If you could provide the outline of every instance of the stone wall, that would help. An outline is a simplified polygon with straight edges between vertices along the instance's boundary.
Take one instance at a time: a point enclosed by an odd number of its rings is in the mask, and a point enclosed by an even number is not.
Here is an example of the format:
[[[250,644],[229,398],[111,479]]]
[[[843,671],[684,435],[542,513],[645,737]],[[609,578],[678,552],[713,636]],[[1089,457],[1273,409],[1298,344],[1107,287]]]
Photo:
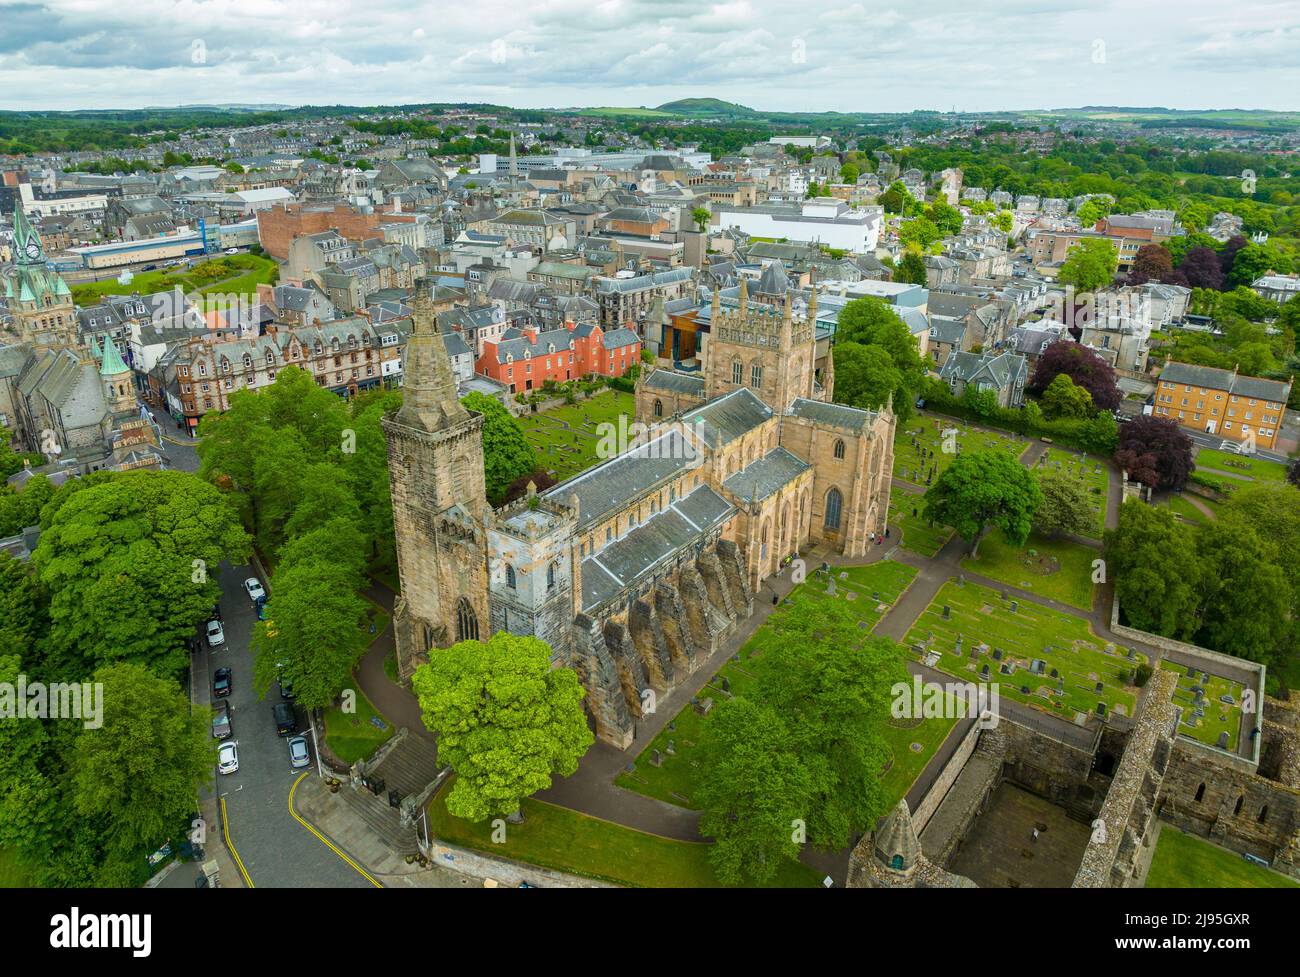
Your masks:
[[[978,722],[974,720],[964,720],[969,726],[956,750],[919,803],[913,816],[913,821],[917,831],[923,837],[930,820],[942,802],[975,750],[982,731]]]

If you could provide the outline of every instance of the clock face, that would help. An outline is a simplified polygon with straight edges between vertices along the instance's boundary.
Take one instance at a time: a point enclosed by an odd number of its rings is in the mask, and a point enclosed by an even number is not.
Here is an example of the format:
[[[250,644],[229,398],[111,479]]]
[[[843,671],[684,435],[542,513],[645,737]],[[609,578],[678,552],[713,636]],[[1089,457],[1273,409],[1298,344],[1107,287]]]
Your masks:
[[[40,246],[35,242],[29,242],[26,246],[25,251],[27,256],[32,259],[37,259],[40,255]]]

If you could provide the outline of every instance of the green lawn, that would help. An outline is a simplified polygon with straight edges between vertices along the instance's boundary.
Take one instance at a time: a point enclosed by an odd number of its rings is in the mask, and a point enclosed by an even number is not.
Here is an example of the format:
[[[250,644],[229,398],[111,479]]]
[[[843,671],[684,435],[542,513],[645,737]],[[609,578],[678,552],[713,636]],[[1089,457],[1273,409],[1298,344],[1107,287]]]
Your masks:
[[[429,833],[447,843],[534,865],[628,886],[643,887],[718,887],[722,885],[708,863],[709,844],[684,842],[645,833],[532,799],[522,802],[523,824],[506,826],[506,842],[499,844],[492,842],[493,829],[490,822],[473,823],[450,816],[444,803],[450,780],[428,804]],[[769,887],[814,887],[820,884],[822,874],[792,859],[781,866]]]
[[[1094,714],[1099,701],[1110,710],[1133,716],[1139,690],[1123,681],[1122,673],[1147,660],[1140,654],[1130,661],[1126,650],[1110,644],[1093,633],[1086,620],[1027,601],[1018,601],[1015,613],[997,591],[971,582],[961,584],[951,579],[941,587],[935,598],[906,635],[905,644],[923,659],[937,655],[932,666],[966,681],[999,681],[999,694],[1073,720],[1077,714]],[[1038,674],[1031,669],[1035,659],[1043,663]],[[943,606],[949,606],[949,619],[943,619]],[[961,653],[955,651],[958,636],[962,639]],[[1102,693],[1095,692],[1095,683],[1103,682]]]
[[[919,485],[927,485],[927,477],[932,469],[935,479],[943,472],[957,455],[958,447],[962,451],[1004,449],[1018,458],[1027,446],[1027,442],[1016,435],[971,427],[951,418],[918,418],[895,428],[893,477]],[[953,440],[946,441],[943,432],[954,429],[957,433]],[[945,452],[945,442],[952,450]]]
[[[1211,469],[1232,474],[1246,476],[1256,480],[1269,481],[1284,481],[1286,473],[1285,465],[1259,458],[1240,455],[1216,449],[1201,448],[1194,457],[1198,469]]]
[[[369,756],[394,734],[393,727],[378,712],[360,689],[355,689],[355,713],[345,713],[333,706],[325,710],[325,739],[330,751],[341,761],[352,764]],[[375,725],[371,720],[377,718],[384,724],[382,729]]]
[[[1091,608],[1093,598],[1092,563],[1101,556],[1099,551],[1072,541],[1054,540],[1031,533],[1024,547],[1012,547],[1007,544],[998,530],[994,530],[980,541],[977,559],[962,559],[963,567],[1012,586],[1086,610]]]
[[[1092,529],[1082,534],[1099,540],[1105,528],[1105,521],[1109,472],[1105,462],[1085,454],[1051,446],[1034,467],[1037,472],[1060,471],[1078,480],[1084,486],[1093,502],[1094,520]]]
[[[542,413],[525,415],[519,418],[526,436],[536,455],[538,467],[553,473],[557,480],[567,479],[606,459],[597,457],[602,438],[600,425],[604,423],[619,425],[619,416],[625,416],[628,427],[634,422],[635,398],[633,394],[609,390],[599,393],[587,400],[570,405],[563,405]]]
[[[934,557],[952,535],[952,528],[937,526],[929,523],[923,518],[924,504],[922,496],[896,491],[891,494],[889,524],[895,533],[901,530],[904,548],[926,557]],[[914,508],[918,515],[911,514]]]
[[[1247,861],[1239,855],[1221,848],[1193,835],[1186,834],[1166,824],[1162,826],[1150,869],[1145,884],[1145,888],[1297,888],[1300,883],[1279,873]]]
[[[708,720],[688,704],[637,756],[634,771],[623,771],[615,778],[618,785],[672,804],[693,808],[698,772],[695,750]],[[853,592],[862,635],[870,632],[915,577],[916,570],[903,564],[884,561],[864,566],[832,568],[836,594],[828,595],[828,580],[816,574],[793,591],[789,600],[796,603],[837,600],[846,601]],[[884,780],[892,804],[902,797],[946,736],[954,720],[927,720],[917,729],[886,728],[885,737],[894,754]],[[720,702],[730,696],[753,692],[762,653],[779,639],[770,623],[785,611],[779,607],[740,650],[740,661],[729,660],[698,694]],[[650,761],[657,750],[662,763],[657,767]],[[910,749],[915,741],[923,746],[919,752]]]
[[[27,888],[33,885],[26,871],[18,864],[16,856],[10,851],[6,849],[0,849],[0,889]]]
[[[1177,732],[1216,747],[1221,732],[1227,732],[1229,738],[1227,749],[1235,753],[1239,738],[1243,684],[1210,674],[1207,681],[1202,682],[1200,671],[1194,676],[1188,676],[1187,667],[1162,659],[1160,667],[1178,674],[1178,682],[1174,695],[1174,703],[1182,708],[1182,719]],[[1203,717],[1196,717],[1194,713],[1196,702],[1193,687],[1198,685],[1204,688]],[[1234,701],[1232,705],[1219,701],[1222,695],[1230,695]]]
[[[1173,512],[1188,522],[1202,524],[1209,522],[1210,518],[1182,494],[1178,493],[1167,497],[1161,504],[1166,506]],[[1215,504],[1199,497],[1197,498],[1208,506],[1212,508]]]
[[[72,285],[73,300],[80,306],[95,305],[106,295],[150,294],[180,288],[186,295],[193,292],[208,293],[253,295],[258,283],[272,283],[278,278],[278,267],[275,260],[245,253],[202,261],[187,269],[182,266],[135,274],[131,282],[123,285],[115,279]]]

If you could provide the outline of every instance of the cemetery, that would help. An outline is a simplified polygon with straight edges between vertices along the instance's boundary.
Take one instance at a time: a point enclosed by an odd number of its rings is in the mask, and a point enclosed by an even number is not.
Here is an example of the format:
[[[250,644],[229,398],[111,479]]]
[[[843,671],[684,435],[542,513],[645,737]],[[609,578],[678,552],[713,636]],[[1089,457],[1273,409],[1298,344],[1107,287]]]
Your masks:
[[[1018,588],[1084,610],[1091,609],[1093,598],[1093,562],[1101,556],[1099,550],[1068,540],[1053,540],[1032,532],[1023,548],[1007,545],[999,530],[992,530],[980,541],[977,559],[965,558],[961,564],[964,568]]]
[[[1080,724],[1090,716],[1105,716],[1114,712],[1133,717],[1139,690],[1133,682],[1137,666],[1148,663],[1146,656],[1098,638],[1085,620],[973,583],[950,580],[941,587],[934,600],[906,634],[905,645],[918,660],[966,681],[999,683],[999,696],[1022,702]]]
[[[941,417],[919,417],[897,427],[894,440],[893,477],[928,488],[961,451],[999,449],[1008,451],[1017,458],[1022,454],[1029,442],[1013,434],[971,427],[954,419]]]
[[[924,497],[895,489],[891,494],[889,513],[889,524],[895,536],[901,531],[903,547],[921,556],[934,557],[953,534],[949,527],[933,525],[924,519]]]
[[[1209,745],[1236,752],[1241,728],[1243,694],[1245,687],[1243,683],[1211,674],[1192,665],[1187,666],[1165,659],[1160,662],[1160,668],[1175,672],[1179,677],[1172,701],[1182,709],[1178,732]]]
[[[1099,458],[1056,447],[1050,447],[1038,460],[1034,467],[1036,472],[1057,471],[1062,472],[1083,484],[1094,504],[1095,519],[1093,528],[1083,535],[1099,540],[1105,528],[1105,522],[1109,476],[1109,463]]]
[[[610,390],[596,394],[589,399],[567,404],[536,414],[525,414],[518,417],[526,438],[536,454],[538,466],[560,481],[580,473],[600,461],[597,452],[601,439],[601,424],[625,425],[629,430],[635,416],[635,399],[633,394]]]
[[[692,754],[699,741],[712,705],[734,695],[751,693],[757,678],[757,668],[765,648],[778,639],[771,621],[783,612],[779,607],[739,651],[642,751],[631,768],[623,771],[616,779],[617,785],[669,803],[693,809],[697,764]],[[832,567],[829,573],[815,572],[788,597],[789,603],[840,599],[856,605],[861,633],[866,636],[907,587],[917,571],[902,564],[886,561],[859,567]],[[892,720],[882,732],[892,754],[881,779],[891,804],[902,798],[946,738],[956,720],[950,719]]]

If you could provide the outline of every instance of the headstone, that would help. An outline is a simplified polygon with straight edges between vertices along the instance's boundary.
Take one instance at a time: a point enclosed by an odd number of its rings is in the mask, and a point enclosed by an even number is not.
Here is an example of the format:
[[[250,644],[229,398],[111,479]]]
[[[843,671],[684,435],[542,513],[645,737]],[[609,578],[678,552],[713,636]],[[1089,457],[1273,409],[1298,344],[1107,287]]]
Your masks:
[[[667,742],[665,751],[667,755],[672,756],[676,755],[675,742],[673,739],[669,739]]]
[[[1018,608],[1018,601],[1012,600],[1009,608],[1011,613],[1016,613]]]
[[[730,693],[731,689],[731,685],[728,678],[724,676],[721,682],[721,687],[724,692]]]
[[[1003,653],[1001,649],[997,649],[995,648],[992,656],[995,661],[999,661],[1003,658]]]
[[[980,674],[982,678],[988,678],[990,673],[990,667],[987,663],[981,667]]]
[[[1096,709],[1096,714],[1101,717],[1104,717],[1106,714],[1106,704],[1102,702],[1098,702]]]
[[[942,616],[943,620],[950,620],[950,609],[949,605],[944,604],[942,610]]]
[[[659,750],[656,749],[652,751],[651,764],[656,767],[660,767],[662,764],[662,757]]]
[[[1217,746],[1222,749],[1227,749],[1229,745],[1229,733],[1226,731],[1221,731],[1218,737]]]
[[[713,707],[715,701],[710,697],[706,697],[695,703],[695,709],[698,714],[702,716],[707,716]]]
[[[1102,682],[1098,681],[1095,685],[1095,693],[1100,694],[1104,691],[1104,686]]]

